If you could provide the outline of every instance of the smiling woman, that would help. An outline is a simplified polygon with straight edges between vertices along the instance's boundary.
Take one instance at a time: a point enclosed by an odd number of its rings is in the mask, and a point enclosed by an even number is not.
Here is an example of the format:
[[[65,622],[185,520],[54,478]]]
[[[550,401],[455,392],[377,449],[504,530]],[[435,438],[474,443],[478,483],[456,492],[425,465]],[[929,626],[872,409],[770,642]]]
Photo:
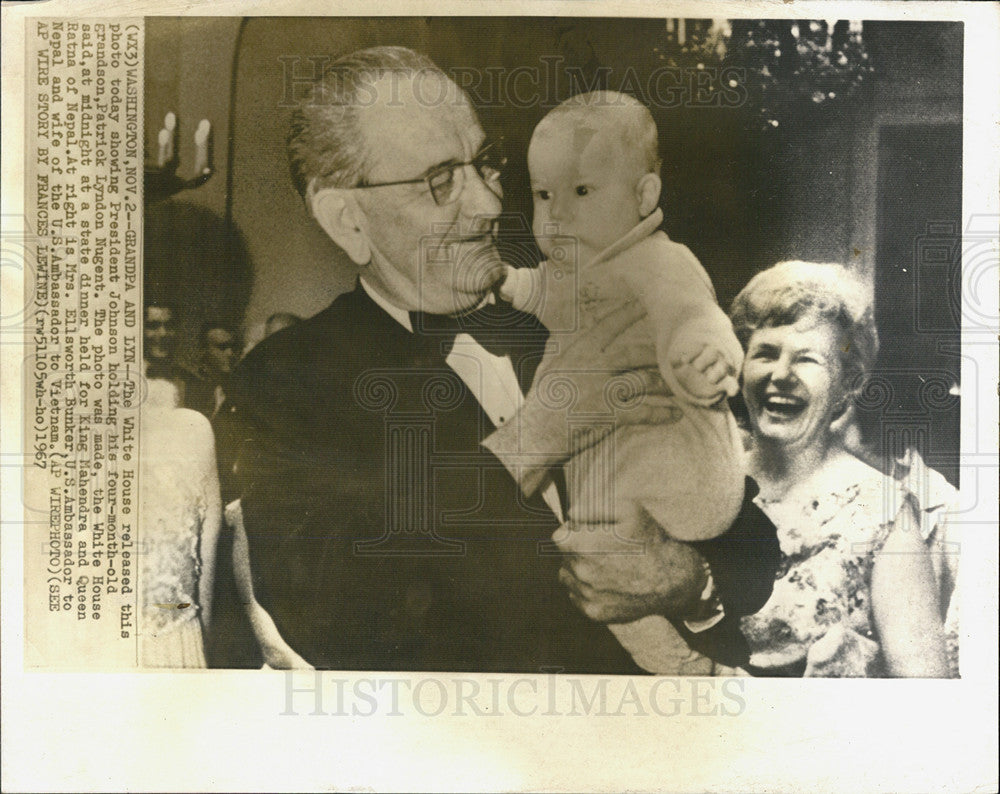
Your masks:
[[[839,333],[835,325],[812,318],[804,318],[792,325],[775,328],[763,328],[754,334],[744,369],[746,400],[757,420],[759,437],[788,447],[793,444],[808,447],[829,424],[833,414],[843,412],[846,402],[846,391],[841,363],[836,353]]]
[[[741,626],[751,648],[751,671],[765,675],[942,677],[948,674],[939,589],[921,525],[920,509],[906,487],[848,453],[838,426],[877,353],[877,339],[868,292],[849,270],[837,265],[787,261],[757,275],[736,298],[730,313],[737,333],[746,350],[742,387],[752,433],[750,469],[762,489],[756,501],[777,527],[782,559],[770,601],[757,614],[742,619]]]

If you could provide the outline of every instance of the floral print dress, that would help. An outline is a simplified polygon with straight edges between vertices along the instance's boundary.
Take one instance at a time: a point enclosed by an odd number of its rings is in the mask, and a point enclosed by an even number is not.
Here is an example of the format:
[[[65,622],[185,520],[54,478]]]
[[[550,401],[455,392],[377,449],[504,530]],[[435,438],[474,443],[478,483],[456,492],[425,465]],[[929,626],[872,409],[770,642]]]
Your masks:
[[[853,458],[841,458],[814,474],[792,499],[769,500],[758,496],[755,501],[777,527],[782,557],[771,598],[758,613],[741,619],[741,627],[750,647],[750,670],[761,675],[854,676],[876,676],[884,674],[872,616],[870,585],[875,554],[880,551],[901,511],[910,504],[900,483]]]

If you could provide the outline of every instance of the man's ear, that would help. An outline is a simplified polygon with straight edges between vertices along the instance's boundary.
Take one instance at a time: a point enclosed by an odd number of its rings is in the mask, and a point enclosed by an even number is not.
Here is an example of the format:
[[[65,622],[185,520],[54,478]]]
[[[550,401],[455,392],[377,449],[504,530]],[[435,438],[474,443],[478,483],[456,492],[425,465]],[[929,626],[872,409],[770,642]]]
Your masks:
[[[656,173],[647,173],[640,178],[636,186],[636,190],[639,200],[640,214],[645,217],[651,214],[656,208],[659,202],[662,185],[660,178]]]
[[[316,191],[312,197],[312,209],[314,216],[327,235],[359,266],[367,265],[371,259],[371,250],[363,227],[361,211],[357,204],[346,191],[335,188],[326,188]]]

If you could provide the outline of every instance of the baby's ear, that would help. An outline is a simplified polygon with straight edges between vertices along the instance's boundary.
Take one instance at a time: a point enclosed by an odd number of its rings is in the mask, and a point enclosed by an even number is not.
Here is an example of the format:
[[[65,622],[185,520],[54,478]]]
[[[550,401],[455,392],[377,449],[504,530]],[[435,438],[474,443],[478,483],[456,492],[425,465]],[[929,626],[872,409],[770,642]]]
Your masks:
[[[647,173],[640,178],[636,186],[636,190],[639,201],[640,214],[645,217],[651,214],[656,208],[659,202],[662,184],[659,176],[654,173]]]

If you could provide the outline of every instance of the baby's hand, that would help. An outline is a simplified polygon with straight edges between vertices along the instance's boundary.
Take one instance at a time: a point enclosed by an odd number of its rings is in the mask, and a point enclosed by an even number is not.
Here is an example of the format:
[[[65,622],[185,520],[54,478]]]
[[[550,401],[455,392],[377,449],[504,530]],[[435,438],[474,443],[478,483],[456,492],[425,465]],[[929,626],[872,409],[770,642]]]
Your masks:
[[[703,339],[687,337],[671,347],[668,356],[674,375],[681,386],[690,396],[700,401],[716,401],[724,396],[733,397],[740,391],[736,371],[719,348]]]
[[[539,309],[543,303],[542,268],[515,268],[504,263],[504,277],[499,286],[499,294],[502,299],[508,302],[518,310],[537,315]]]
[[[504,263],[501,279],[499,281],[498,291],[501,298],[509,303],[513,303],[514,293],[514,289],[516,277],[511,277],[514,270],[509,264]]]

